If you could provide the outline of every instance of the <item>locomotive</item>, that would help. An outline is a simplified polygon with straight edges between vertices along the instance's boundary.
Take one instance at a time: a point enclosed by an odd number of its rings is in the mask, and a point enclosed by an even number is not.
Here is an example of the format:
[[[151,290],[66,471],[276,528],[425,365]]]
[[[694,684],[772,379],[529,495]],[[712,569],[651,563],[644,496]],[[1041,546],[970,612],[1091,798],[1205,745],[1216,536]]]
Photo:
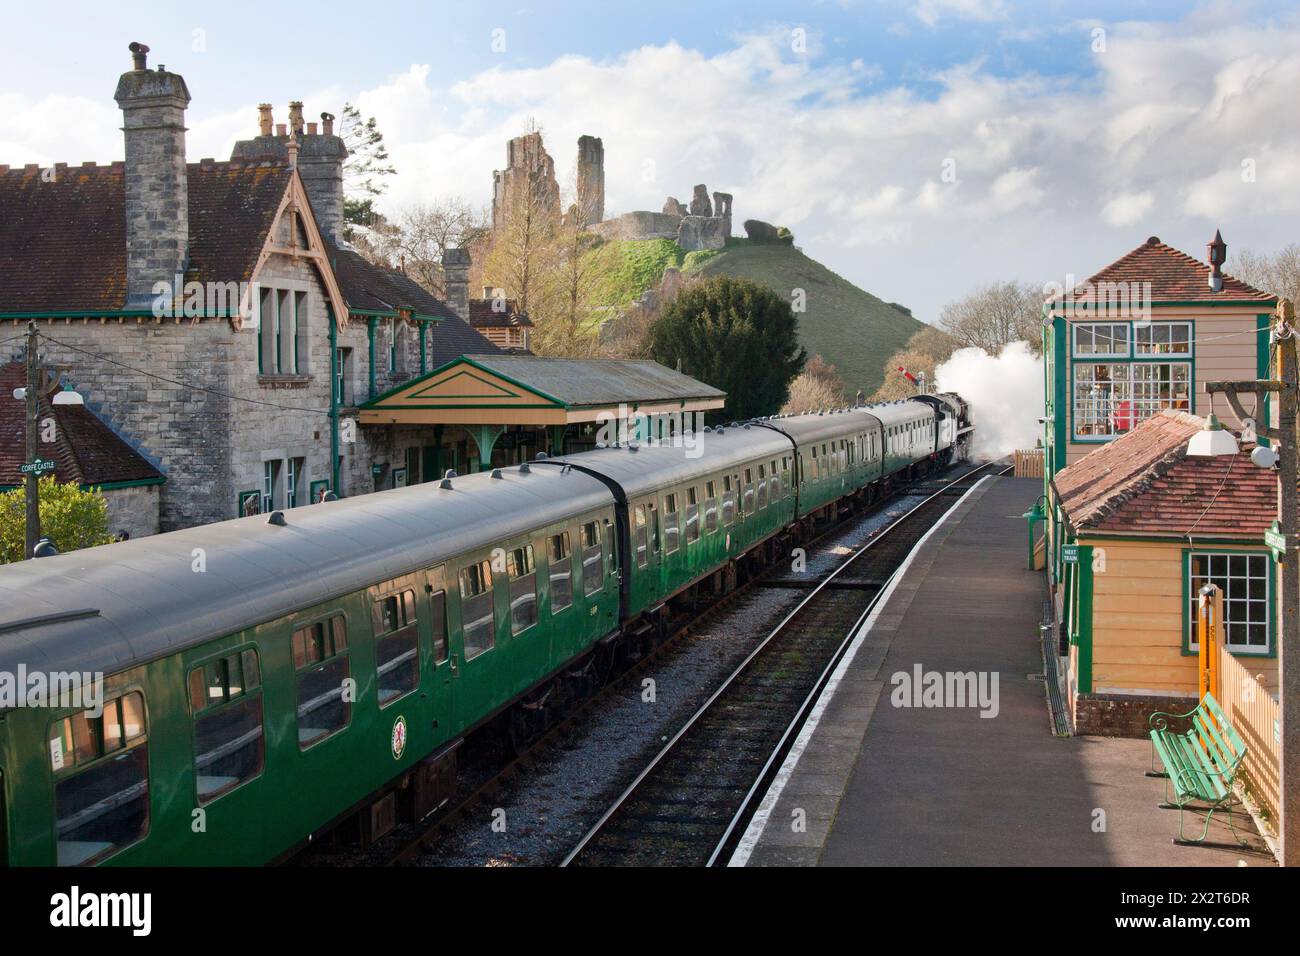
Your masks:
[[[0,674],[95,675],[96,699],[0,708],[0,861],[10,865],[262,864],[281,860],[343,822],[371,841],[402,820],[420,820],[449,798],[461,742],[483,727],[503,727],[521,746],[573,701],[591,693],[621,661],[644,652],[666,629],[671,602],[702,588],[723,594],[828,518],[888,495],[898,484],[966,457],[973,429],[967,403],[953,393],[704,429],[690,455],[666,443],[629,442],[412,486],[222,522],[0,567]]]

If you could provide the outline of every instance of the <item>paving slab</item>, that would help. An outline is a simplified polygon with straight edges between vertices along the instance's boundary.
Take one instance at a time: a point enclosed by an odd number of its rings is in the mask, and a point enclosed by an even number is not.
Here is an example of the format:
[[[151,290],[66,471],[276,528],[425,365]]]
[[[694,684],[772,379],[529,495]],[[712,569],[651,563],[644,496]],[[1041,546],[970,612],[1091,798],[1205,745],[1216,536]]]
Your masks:
[[[1042,491],[1039,479],[987,478],[963,498],[915,551],[879,612],[864,624],[854,656],[841,667],[837,686],[821,700],[815,728],[804,732],[744,838],[733,866],[1018,865],[1253,866],[1274,864],[1244,810],[1234,820],[1251,845],[1242,849],[1216,813],[1208,847],[1176,846],[1178,811],[1160,810],[1164,781],[1146,777],[1151,748],[1146,740],[1054,736],[1048,711],[1038,630],[1045,595],[1042,574],[1026,568],[1027,532],[1023,517]],[[922,689],[941,674],[947,695],[920,696],[910,686],[920,672]],[[979,689],[981,679],[988,696],[963,701],[959,690]]]

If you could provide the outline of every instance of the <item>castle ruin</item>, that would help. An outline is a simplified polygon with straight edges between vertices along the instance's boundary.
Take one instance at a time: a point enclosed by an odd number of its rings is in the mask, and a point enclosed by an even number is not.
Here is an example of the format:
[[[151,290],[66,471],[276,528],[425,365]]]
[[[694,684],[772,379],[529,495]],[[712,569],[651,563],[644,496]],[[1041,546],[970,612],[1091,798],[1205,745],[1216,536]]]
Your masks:
[[[709,191],[704,183],[695,186],[688,206],[670,195],[660,212],[637,210],[605,220],[604,144],[600,138],[585,134],[579,138],[576,166],[577,202],[569,214],[577,216],[584,227],[608,240],[673,239],[685,250],[718,249],[724,247],[732,229],[732,194]],[[494,171],[492,219],[494,232],[504,228],[514,211],[531,202],[534,212],[559,223],[562,214],[553,160],[545,149],[540,132],[533,132],[511,139],[507,145],[507,168]]]

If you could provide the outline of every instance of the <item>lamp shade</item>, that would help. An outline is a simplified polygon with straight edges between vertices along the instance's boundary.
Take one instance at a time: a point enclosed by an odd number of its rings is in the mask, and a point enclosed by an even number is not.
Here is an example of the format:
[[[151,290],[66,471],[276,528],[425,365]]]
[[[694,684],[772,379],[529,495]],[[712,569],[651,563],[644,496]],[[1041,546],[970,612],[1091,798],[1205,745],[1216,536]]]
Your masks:
[[[1205,426],[1188,440],[1187,455],[1198,457],[1212,457],[1238,454],[1239,447],[1235,436],[1224,428],[1214,414],[1210,414],[1206,420]]]
[[[78,392],[66,390],[62,390],[54,394],[51,402],[55,405],[84,405],[84,398]]]

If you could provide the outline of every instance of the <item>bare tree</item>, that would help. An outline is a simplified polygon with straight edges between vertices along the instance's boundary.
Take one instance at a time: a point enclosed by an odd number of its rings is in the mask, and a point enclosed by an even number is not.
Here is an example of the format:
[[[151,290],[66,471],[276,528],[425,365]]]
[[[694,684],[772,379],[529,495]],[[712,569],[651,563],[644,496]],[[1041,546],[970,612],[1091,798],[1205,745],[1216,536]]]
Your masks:
[[[1228,265],[1228,272],[1252,286],[1288,299],[1294,303],[1300,300],[1300,245],[1292,243],[1272,254],[1243,249]]]
[[[542,293],[542,285],[554,263],[558,222],[554,212],[552,199],[540,183],[529,182],[526,188],[515,190],[501,224],[493,232],[484,270],[484,283],[505,289],[510,296],[516,300],[521,311],[529,312]]]
[[[944,306],[938,324],[964,347],[977,347],[995,355],[1008,343],[1027,340],[1036,352],[1041,352],[1041,293],[1036,286],[1008,280],[995,282],[978,288],[964,297]]]
[[[904,349],[892,354],[884,365],[884,381],[873,397],[877,401],[889,401],[910,397],[916,393],[916,386],[905,377],[899,369],[905,369],[913,375],[919,377],[923,375],[927,383],[933,383],[936,368],[950,357],[957,348],[962,347],[962,343],[946,332],[934,326],[926,326],[912,335]]]
[[[445,297],[445,284],[440,262],[448,249],[478,244],[488,232],[485,210],[477,209],[460,197],[448,197],[429,203],[406,207],[398,215],[395,230],[385,248],[387,259],[404,264],[406,273],[436,296]]]
[[[572,206],[569,214],[557,228],[546,266],[547,270],[530,316],[536,325],[533,337],[534,349],[538,354],[571,357],[585,357],[600,353],[598,337],[591,324],[596,312],[593,301],[593,261],[590,253],[598,241],[583,229],[576,206]]]

